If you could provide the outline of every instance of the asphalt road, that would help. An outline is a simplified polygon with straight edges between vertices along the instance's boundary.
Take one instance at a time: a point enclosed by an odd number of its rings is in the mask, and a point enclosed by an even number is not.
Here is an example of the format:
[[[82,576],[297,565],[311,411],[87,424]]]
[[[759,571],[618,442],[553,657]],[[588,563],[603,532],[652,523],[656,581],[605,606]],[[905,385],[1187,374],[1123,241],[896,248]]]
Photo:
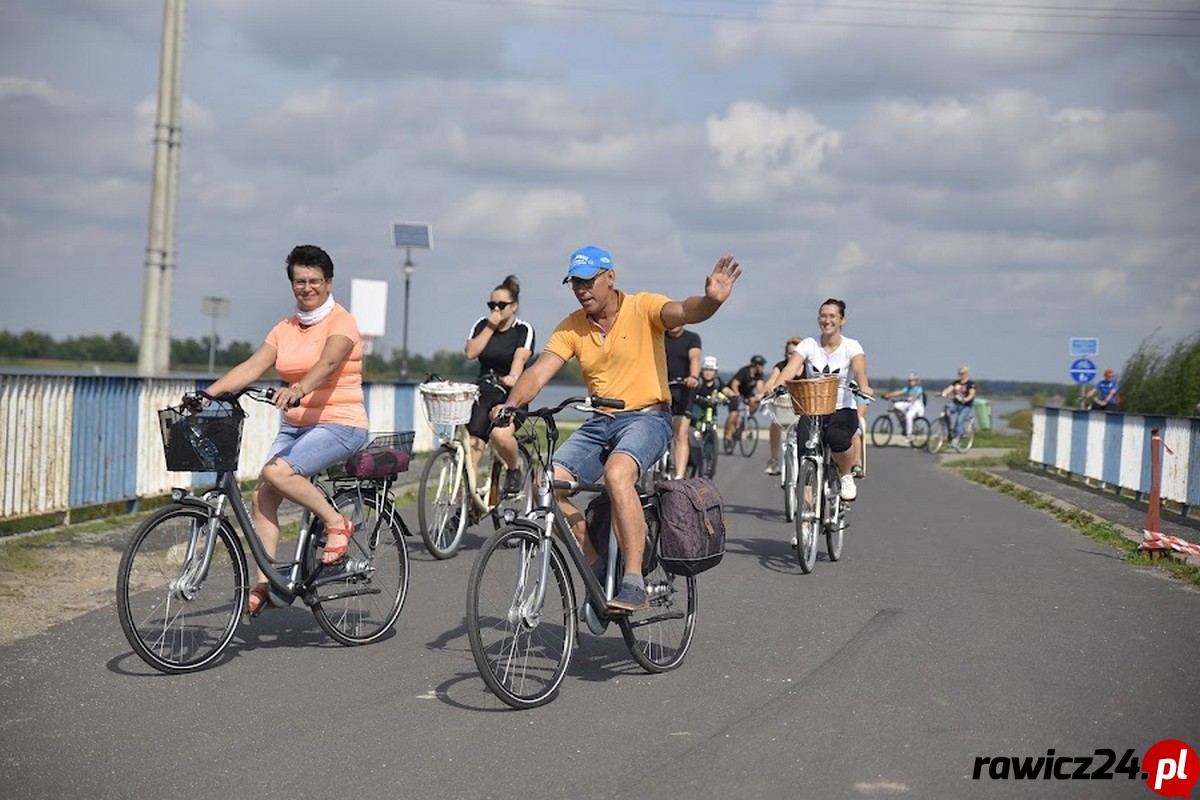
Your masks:
[[[475,671],[464,628],[465,584],[480,538],[453,560],[436,563],[413,541],[411,592],[393,637],[365,648],[344,648],[329,642],[303,607],[272,611],[240,630],[223,664],[193,676],[161,676],[130,654],[112,609],[96,612],[0,650],[0,787],[12,798],[323,797],[386,798],[573,798],[1155,797],[1141,780],[997,780],[971,777],[978,758],[1092,755],[1103,749],[1140,754],[1160,739],[1175,738],[1200,747],[1200,593],[1159,573],[1128,567],[1111,551],[1018,501],[966,481],[920,452],[873,450],[841,561],[820,560],[811,576],[798,573],[775,482],[761,473],[765,456],[723,458],[718,468],[732,534],[725,562],[700,578],[700,618],[694,646],[679,671],[650,677],[633,665],[616,630],[598,638],[585,634],[557,700],[539,710],[512,712],[491,696]]]

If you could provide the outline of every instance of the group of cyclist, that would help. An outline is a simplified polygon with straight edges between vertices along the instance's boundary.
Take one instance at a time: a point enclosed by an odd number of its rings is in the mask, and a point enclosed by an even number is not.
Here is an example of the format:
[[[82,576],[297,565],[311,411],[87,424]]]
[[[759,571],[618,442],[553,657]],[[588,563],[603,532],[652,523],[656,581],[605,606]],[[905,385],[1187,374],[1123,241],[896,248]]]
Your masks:
[[[520,284],[511,274],[491,291],[487,309],[469,330],[463,354],[479,362],[480,393],[468,427],[476,463],[489,439],[508,470],[504,492],[519,492],[518,450],[510,424],[570,358],[578,359],[588,394],[624,400],[624,410],[595,414],[560,446],[553,461],[555,480],[593,482],[603,477],[612,502],[614,526],[626,571],[609,607],[614,614],[648,607],[641,567],[644,540],[637,481],[670,447],[674,454],[674,477],[683,477],[688,459],[690,423],[718,398],[729,401],[725,438],[734,436],[743,407],[752,414],[767,395],[793,378],[839,375],[837,409],[827,422],[825,435],[839,470],[841,498],[853,501],[862,461],[854,438],[859,435],[859,412],[848,382],[854,380],[864,394],[871,395],[863,346],[843,333],[846,303],[830,298],[818,308],[819,336],[787,339],[782,358],[765,377],[766,358],[756,354],[723,385],[716,357],[703,355],[700,337],[685,327],[708,320],[727,300],[742,270],[734,256],[721,256],[705,278],[703,292],[679,301],[650,291],[629,294],[616,288],[616,268],[609,251],[590,245],[572,252],[564,279],[579,306],[556,326],[538,359],[532,360],[536,339],[532,325],[518,317]],[[303,244],[290,251],[285,266],[296,304],[295,313],[275,326],[257,352],[208,387],[208,396],[239,391],[273,368],[289,383],[273,400],[285,415],[253,496],[254,522],[272,559],[278,538],[278,506],[286,498],[321,517],[328,535],[321,560],[332,564],[344,557],[352,531],[351,522],[333,509],[307,479],[364,446],[368,434],[362,383],[362,339],[352,315],[332,298],[334,263],[322,248]],[[555,493],[592,568],[604,567],[585,531],[584,516],[563,490]],[[976,391],[965,366],[943,394],[953,394],[959,410],[970,407]],[[914,374],[903,392],[909,419],[922,412],[924,395]],[[265,577],[260,573],[246,609],[253,616],[270,604]],[[772,427],[768,473],[778,473],[780,430]]]

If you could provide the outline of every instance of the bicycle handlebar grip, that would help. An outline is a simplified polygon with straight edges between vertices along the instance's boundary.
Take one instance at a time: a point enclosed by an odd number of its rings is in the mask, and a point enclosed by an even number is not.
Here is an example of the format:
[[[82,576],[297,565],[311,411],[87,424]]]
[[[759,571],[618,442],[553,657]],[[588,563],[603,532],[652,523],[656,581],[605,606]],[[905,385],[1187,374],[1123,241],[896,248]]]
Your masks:
[[[593,395],[590,399],[591,405],[602,408],[625,409],[625,400],[614,398],[607,398]]]

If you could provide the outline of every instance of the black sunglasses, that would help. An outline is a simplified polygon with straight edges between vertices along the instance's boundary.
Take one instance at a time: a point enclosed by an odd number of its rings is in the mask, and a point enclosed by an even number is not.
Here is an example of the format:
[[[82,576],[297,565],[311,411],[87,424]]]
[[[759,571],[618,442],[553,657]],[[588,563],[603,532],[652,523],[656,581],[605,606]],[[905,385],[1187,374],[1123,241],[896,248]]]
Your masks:
[[[516,301],[489,301],[486,305],[491,310],[505,310],[510,305],[511,305]]]

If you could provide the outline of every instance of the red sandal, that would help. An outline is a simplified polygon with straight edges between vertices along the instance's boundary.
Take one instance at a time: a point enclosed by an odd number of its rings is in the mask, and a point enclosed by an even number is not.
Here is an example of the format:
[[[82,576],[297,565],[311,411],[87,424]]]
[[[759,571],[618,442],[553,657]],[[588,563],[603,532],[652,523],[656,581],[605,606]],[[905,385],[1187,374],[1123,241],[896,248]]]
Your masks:
[[[345,558],[354,529],[353,523],[346,517],[342,515],[342,527],[326,527],[326,544],[322,552],[322,564],[329,566],[337,563]],[[346,540],[340,545],[329,544],[332,536],[340,536]]]
[[[269,599],[269,583],[263,582],[255,585],[250,592],[247,601],[246,613],[248,617],[253,618],[257,617],[262,611],[271,606]]]

